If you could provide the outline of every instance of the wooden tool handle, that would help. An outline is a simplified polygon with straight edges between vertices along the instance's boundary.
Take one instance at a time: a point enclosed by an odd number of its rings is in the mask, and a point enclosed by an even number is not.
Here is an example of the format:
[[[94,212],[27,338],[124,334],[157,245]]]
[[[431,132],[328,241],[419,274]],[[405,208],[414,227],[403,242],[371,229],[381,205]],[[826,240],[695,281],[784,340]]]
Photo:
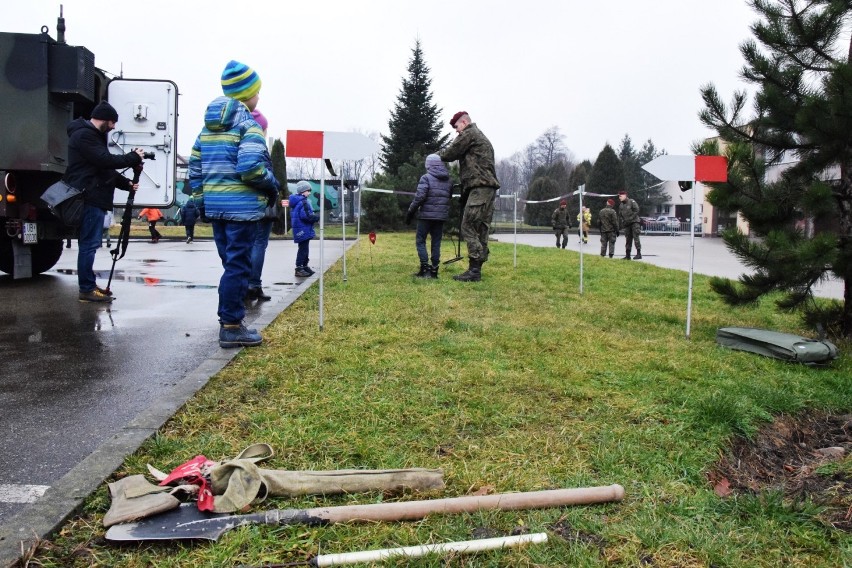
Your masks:
[[[310,520],[318,524],[360,521],[396,521],[421,519],[431,514],[474,512],[486,510],[508,510],[533,509],[598,503],[621,500],[625,494],[622,486],[615,484],[608,486],[538,491],[532,492],[512,493],[415,501],[331,507],[306,509],[302,511]]]

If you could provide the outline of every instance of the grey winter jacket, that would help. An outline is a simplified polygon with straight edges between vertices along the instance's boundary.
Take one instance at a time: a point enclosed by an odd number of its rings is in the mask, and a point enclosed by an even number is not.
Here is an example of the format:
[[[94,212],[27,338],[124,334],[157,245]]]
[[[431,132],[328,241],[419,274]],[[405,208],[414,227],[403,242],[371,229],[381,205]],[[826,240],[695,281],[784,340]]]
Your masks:
[[[414,198],[409,208],[409,213],[419,209],[418,218],[425,220],[435,220],[446,221],[449,216],[451,193],[451,183],[448,169],[444,163],[437,154],[431,154],[425,159],[427,173],[420,178]]]

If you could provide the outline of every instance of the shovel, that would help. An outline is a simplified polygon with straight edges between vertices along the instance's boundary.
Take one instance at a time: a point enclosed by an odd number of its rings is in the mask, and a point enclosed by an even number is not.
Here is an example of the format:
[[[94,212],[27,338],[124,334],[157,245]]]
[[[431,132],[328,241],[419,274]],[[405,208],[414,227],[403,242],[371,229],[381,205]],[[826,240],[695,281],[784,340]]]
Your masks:
[[[195,504],[183,504],[177,508],[136,522],[114,525],[105,533],[108,540],[125,541],[192,539],[205,539],[215,541],[224,533],[239,526],[251,524],[278,525],[321,525],[333,523],[360,521],[397,521],[422,519],[433,513],[463,513],[490,510],[509,510],[534,509],[598,503],[621,500],[625,494],[622,486],[616,484],[608,486],[460,497],[442,499],[302,509],[283,509],[244,515],[217,515],[199,511]]]

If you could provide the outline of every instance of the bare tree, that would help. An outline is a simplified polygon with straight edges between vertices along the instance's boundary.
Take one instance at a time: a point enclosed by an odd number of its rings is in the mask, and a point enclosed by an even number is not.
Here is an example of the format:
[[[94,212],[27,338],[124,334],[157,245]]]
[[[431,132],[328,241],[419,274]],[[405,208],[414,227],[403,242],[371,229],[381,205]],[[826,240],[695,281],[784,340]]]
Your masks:
[[[565,145],[564,140],[565,136],[561,132],[558,126],[552,126],[539,136],[533,144],[534,150],[540,165],[548,167],[559,161],[564,161],[568,165],[573,165],[573,157]]]

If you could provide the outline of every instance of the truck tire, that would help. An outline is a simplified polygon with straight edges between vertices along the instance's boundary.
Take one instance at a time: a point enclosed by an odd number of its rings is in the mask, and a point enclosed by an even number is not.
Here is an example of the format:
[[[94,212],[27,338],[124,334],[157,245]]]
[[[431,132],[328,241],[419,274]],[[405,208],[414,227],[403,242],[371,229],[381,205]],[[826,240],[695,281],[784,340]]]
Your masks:
[[[63,244],[63,240],[49,240],[47,241],[42,241],[32,246],[31,254],[32,256],[32,271],[33,275],[40,274],[49,270],[57,263],[62,254]],[[14,267],[14,256],[11,239],[5,239],[0,240],[0,271],[12,275]]]

